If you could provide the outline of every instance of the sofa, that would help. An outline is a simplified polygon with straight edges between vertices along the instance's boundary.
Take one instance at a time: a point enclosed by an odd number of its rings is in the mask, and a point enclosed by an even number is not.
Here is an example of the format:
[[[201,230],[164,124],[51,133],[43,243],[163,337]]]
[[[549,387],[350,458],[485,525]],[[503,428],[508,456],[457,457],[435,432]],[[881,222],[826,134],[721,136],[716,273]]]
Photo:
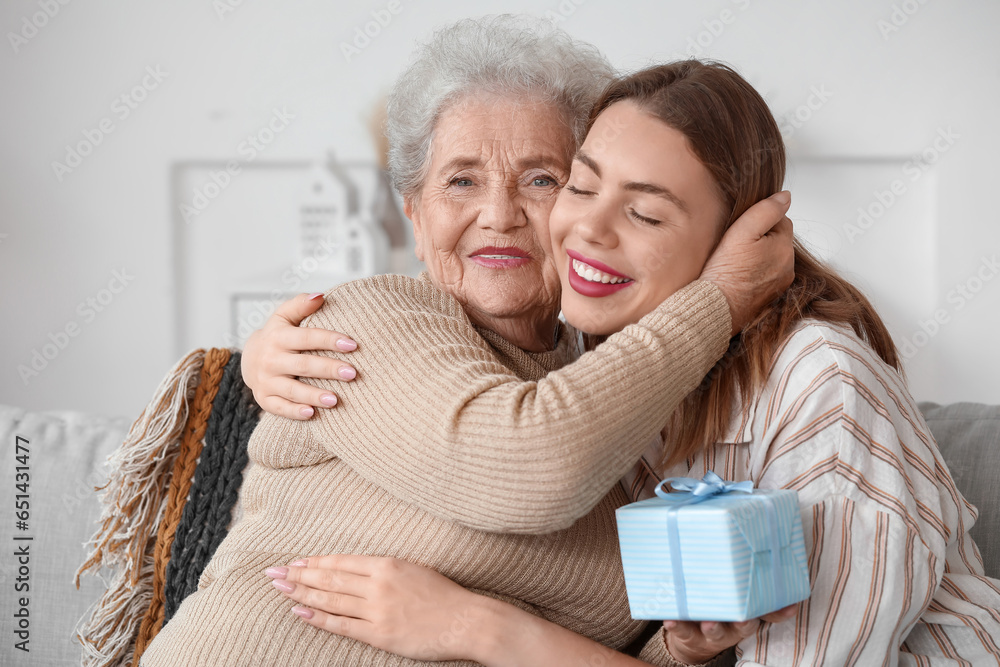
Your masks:
[[[106,479],[105,459],[123,441],[131,420],[72,412],[41,413],[0,405],[0,449],[3,453],[2,477],[8,511],[13,512],[14,496],[27,489],[29,500],[26,531],[17,529],[18,517],[7,514],[0,531],[3,546],[0,561],[0,588],[4,605],[0,613],[0,664],[30,667],[79,665],[80,649],[74,638],[74,628],[103,590],[100,579],[85,576],[78,591],[73,584],[74,573],[86,556],[85,542],[93,535],[101,509],[94,488]],[[1000,579],[1000,534],[994,529],[1000,521],[1000,407],[968,403],[943,405],[924,403],[919,406],[964,497],[981,510],[979,519],[972,533],[982,553],[987,574]],[[27,609],[27,653],[16,648],[18,624],[24,621],[23,609]],[[24,463],[29,470],[28,486],[17,490],[16,468]],[[25,571],[18,562],[15,549],[27,549]],[[30,592],[17,593],[14,586],[30,585]],[[27,605],[20,604],[20,596],[27,596]]]

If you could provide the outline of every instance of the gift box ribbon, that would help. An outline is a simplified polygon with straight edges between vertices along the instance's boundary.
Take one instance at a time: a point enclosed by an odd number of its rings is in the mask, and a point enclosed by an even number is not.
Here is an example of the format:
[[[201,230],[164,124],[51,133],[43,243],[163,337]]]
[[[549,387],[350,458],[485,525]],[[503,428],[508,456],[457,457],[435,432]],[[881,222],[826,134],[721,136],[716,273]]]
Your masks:
[[[690,496],[669,508],[666,515],[669,546],[678,614],[679,618],[674,620],[689,620],[686,587],[684,580],[677,513],[681,507],[696,504],[717,496],[733,493],[743,493],[752,494],[754,486],[750,480],[738,483],[724,480],[712,471],[708,471],[701,480],[681,477],[666,478],[659,483],[654,491],[657,496],[663,498],[675,497],[681,494],[670,494],[662,489],[667,485]],[[768,519],[771,553],[772,571],[778,600],[784,601],[786,596],[783,576],[777,510],[772,498],[762,495],[754,496],[764,502]]]

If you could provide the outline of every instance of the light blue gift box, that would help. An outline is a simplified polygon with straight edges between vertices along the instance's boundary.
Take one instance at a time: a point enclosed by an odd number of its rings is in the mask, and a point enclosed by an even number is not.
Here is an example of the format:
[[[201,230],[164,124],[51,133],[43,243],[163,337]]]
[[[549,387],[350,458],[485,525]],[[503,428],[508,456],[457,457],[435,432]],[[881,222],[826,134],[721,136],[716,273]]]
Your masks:
[[[657,485],[657,497],[623,506],[616,511],[621,554],[631,615],[634,619],[740,621],[755,618],[808,598],[810,592],[805,548],[797,492],[790,490],[754,490],[751,482],[729,483],[710,472],[701,480],[671,477]],[[662,487],[668,484],[688,492],[667,494]]]

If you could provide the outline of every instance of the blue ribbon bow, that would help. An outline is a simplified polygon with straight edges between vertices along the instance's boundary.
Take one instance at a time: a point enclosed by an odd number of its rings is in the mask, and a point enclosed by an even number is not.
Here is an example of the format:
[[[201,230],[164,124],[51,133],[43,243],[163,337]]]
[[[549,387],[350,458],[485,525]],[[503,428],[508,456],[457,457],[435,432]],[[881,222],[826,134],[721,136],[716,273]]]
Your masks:
[[[668,508],[666,519],[675,593],[679,620],[689,620],[686,587],[684,580],[677,514],[681,507],[702,502],[710,498],[734,492],[752,494],[754,487],[752,481],[737,482],[725,481],[712,471],[707,471],[701,480],[692,478],[678,477],[666,478],[659,483],[654,491],[657,496],[662,498],[675,497],[682,494],[670,494],[662,489],[666,485],[689,494],[688,498]],[[768,517],[772,570],[778,599],[783,600],[785,596],[785,589],[781,571],[781,551],[778,533],[777,511],[772,499],[766,496],[757,496],[766,503]]]
[[[737,483],[724,480],[712,471],[708,471],[700,481],[693,478],[677,477],[667,478],[658,483],[654,493],[661,498],[667,498],[669,494],[663,490],[663,485],[669,485],[676,490],[690,492],[693,498],[683,504],[691,504],[704,501],[713,496],[733,492],[752,493],[754,487],[752,481],[746,481]]]

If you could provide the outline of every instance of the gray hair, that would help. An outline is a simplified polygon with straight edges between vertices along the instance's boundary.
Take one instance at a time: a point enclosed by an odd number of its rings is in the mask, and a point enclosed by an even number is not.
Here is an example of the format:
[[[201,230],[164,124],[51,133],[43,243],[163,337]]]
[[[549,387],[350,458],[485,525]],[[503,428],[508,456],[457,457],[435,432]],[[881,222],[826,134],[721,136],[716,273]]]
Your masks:
[[[423,185],[429,162],[429,152],[436,120],[448,106],[467,96],[482,93],[529,97],[553,103],[564,108],[577,145],[582,143],[590,110],[602,90],[615,77],[615,71],[596,47],[573,38],[547,20],[521,15],[507,14],[460,21],[435,32],[430,41],[418,47],[413,62],[397,80],[387,101],[386,133],[389,145],[388,165],[393,184],[402,196],[414,196]]]

